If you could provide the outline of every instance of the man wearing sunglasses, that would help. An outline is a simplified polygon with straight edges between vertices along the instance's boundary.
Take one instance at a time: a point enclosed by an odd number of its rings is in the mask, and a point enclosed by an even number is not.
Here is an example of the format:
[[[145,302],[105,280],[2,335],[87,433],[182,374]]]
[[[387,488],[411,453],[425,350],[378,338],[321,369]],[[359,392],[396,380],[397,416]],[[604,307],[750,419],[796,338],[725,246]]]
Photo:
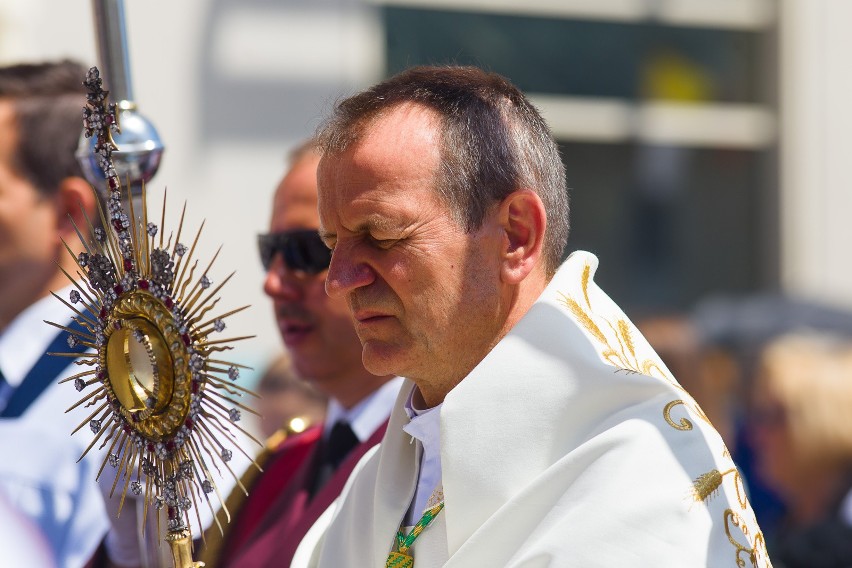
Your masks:
[[[325,279],[332,253],[318,236],[316,171],[319,158],[312,141],[292,152],[290,169],[279,185],[274,197],[270,231],[258,237],[260,258],[267,273],[263,290],[271,298],[280,332],[298,374],[311,382],[330,398],[325,424],[288,439],[272,453],[246,501],[233,521],[221,549],[214,555],[201,556],[208,566],[252,568],[263,566],[287,566],[300,540],[317,518],[339,494],[358,459],[382,439],[401,380],[390,375],[377,376],[367,372],[362,363],[360,342],[354,330],[345,300],[329,298],[325,291]]]

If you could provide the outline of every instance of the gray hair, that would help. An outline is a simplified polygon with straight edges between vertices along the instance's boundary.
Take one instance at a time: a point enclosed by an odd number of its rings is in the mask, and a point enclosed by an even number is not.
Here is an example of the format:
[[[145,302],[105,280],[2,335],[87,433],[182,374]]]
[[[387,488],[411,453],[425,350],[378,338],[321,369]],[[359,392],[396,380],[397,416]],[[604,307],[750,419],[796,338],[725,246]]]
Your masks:
[[[554,274],[560,263],[569,231],[569,209],[564,167],[556,144],[544,120],[524,95],[504,77],[473,67],[449,66],[423,66],[409,69],[371,88],[338,103],[331,116],[319,129],[317,138],[323,153],[339,153],[358,140],[372,122],[399,105],[408,102],[422,104],[437,112],[441,120],[441,166],[437,176],[437,190],[458,223],[470,232],[480,227],[490,206],[501,201],[516,189],[529,188],[541,198],[546,210],[547,227],[544,238],[544,266],[549,278]]]

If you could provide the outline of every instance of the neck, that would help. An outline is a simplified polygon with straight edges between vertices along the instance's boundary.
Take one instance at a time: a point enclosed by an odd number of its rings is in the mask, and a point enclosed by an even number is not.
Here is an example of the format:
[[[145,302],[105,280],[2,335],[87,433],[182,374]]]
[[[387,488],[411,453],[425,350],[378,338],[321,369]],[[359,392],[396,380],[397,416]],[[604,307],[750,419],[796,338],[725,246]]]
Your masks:
[[[340,403],[345,409],[349,410],[364,400],[394,377],[392,375],[382,376],[376,376],[365,372],[355,377],[349,377],[339,382],[340,384],[334,388],[334,392],[328,392],[329,395]]]
[[[15,318],[32,305],[49,294],[49,293],[67,286],[68,282],[67,278],[53,266],[53,275],[43,269],[30,269],[30,278],[22,278],[18,275],[6,275],[0,276],[0,299],[0,331],[5,330]]]
[[[428,409],[442,403],[449,392],[459,384],[492,350],[514,327],[526,314],[541,295],[548,283],[542,272],[531,278],[522,285],[509,288],[502,304],[507,306],[502,322],[493,326],[498,332],[491,334],[490,339],[484,339],[477,345],[471,344],[464,354],[467,359],[452,361],[453,370],[420,378],[411,377],[417,386]]]
[[[0,331],[4,330],[19,314],[41,299],[70,285],[71,282],[60,269],[60,267],[73,277],[79,269],[76,263],[76,259],[67,253],[63,245],[58,245],[54,261],[24,268],[14,267],[14,273],[9,274],[5,273],[0,274]],[[68,243],[76,253],[78,248],[82,248],[76,238]]]

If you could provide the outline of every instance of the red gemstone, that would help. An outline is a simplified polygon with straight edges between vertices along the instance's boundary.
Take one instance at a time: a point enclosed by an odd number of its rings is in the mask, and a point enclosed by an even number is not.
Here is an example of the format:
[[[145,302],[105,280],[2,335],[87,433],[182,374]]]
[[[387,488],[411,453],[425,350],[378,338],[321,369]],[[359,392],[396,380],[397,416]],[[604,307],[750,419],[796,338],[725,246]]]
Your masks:
[[[121,232],[123,230],[123,226],[121,220],[119,219],[114,219],[112,223],[114,228],[117,232]]]
[[[110,114],[107,114],[105,118],[106,123],[109,124],[113,124],[114,122],[114,115]]]
[[[116,285],[114,288],[115,293],[118,295],[122,294],[124,290],[122,285]]]
[[[193,394],[197,394],[199,392],[200,388],[200,382],[196,380],[195,379],[192,383],[192,392]]]
[[[128,259],[124,259],[124,267],[125,271],[131,271],[133,268],[133,264],[132,260]]]
[[[131,432],[131,427],[127,424],[126,423],[123,427],[123,429],[126,434],[130,434]]]
[[[109,185],[111,189],[117,189],[119,186],[119,182],[117,178],[115,177],[110,177],[109,180]]]
[[[185,426],[189,429],[191,430],[194,426],[193,420],[191,418],[187,418],[185,421]]]
[[[107,311],[105,307],[102,307],[99,314],[100,319],[102,319],[102,320],[107,318]]]
[[[185,345],[189,346],[190,342],[190,338],[188,334],[182,334],[181,336],[183,341],[185,344]]]
[[[173,307],[173,302],[170,297],[166,297],[164,300],[164,303],[167,308],[170,309]]]
[[[155,449],[154,445],[152,443],[148,443],[146,447],[146,448],[149,453],[153,453]]]
[[[149,283],[147,280],[143,279],[138,281],[138,285],[140,289],[148,290],[149,288]]]
[[[175,444],[173,441],[169,440],[165,445],[167,452],[172,453],[175,449]]]

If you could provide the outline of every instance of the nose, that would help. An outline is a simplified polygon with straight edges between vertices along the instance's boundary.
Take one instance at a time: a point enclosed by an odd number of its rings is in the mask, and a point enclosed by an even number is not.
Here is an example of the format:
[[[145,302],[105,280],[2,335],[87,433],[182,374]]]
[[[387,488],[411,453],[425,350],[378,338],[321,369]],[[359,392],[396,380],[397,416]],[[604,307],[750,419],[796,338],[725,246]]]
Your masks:
[[[331,298],[344,297],[353,290],[371,284],[375,279],[375,274],[369,264],[358,257],[356,245],[351,245],[338,241],[333,252],[325,283],[326,292]]]
[[[302,288],[296,274],[286,267],[281,254],[276,254],[273,259],[267,271],[263,286],[263,289],[266,295],[275,300],[293,301],[298,300],[302,293]]]

